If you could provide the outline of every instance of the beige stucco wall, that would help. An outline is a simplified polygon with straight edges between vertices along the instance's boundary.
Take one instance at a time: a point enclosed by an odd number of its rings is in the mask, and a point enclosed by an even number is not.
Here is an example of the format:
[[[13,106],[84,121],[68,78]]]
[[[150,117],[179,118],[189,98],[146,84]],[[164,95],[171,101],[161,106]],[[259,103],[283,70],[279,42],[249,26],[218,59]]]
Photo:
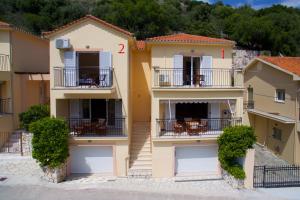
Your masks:
[[[298,86],[298,82],[293,80],[292,76],[259,61],[248,68],[247,69],[244,74],[244,85],[245,89],[244,100],[247,101],[247,89],[250,85],[253,89],[254,97],[254,108],[265,112],[278,113],[279,115],[288,117],[295,120],[297,123],[299,112],[298,114],[296,102]],[[258,143],[264,145],[284,159],[291,163],[300,163],[299,152],[300,146],[299,135],[295,124],[284,124],[269,119],[244,112],[244,122],[252,126],[255,130]],[[285,89],[285,103],[275,101],[275,95],[276,89]],[[272,137],[272,127],[277,127],[282,129],[282,141],[277,140]]]
[[[291,124],[284,124],[279,122],[255,115],[253,115],[251,122],[250,120],[250,124],[255,130],[255,134],[257,137],[257,142],[265,146],[276,154],[283,159],[289,162],[290,163],[295,163],[295,129],[295,125]],[[281,141],[276,139],[272,137],[273,131],[271,130],[275,127],[278,128],[282,130],[282,139]]]
[[[152,160],[152,176],[155,178],[166,178],[173,177],[175,174],[175,147],[178,146],[187,146],[208,145],[216,145],[216,141],[214,140],[197,142],[199,141],[187,141],[180,140],[176,141],[153,141]]]
[[[160,91],[153,92],[152,96],[151,115],[151,126],[152,136],[154,137],[157,135],[156,130],[157,132],[156,119],[159,119],[163,112],[164,107],[160,104],[160,100],[167,100],[186,99],[186,100],[190,99],[194,99],[215,100],[213,99],[225,100],[229,99],[230,100],[236,100],[236,112],[235,117],[242,117],[243,115],[243,90],[224,91],[212,90],[208,90],[204,91],[198,90],[191,91],[187,90],[188,91],[164,91],[158,92]]]
[[[45,102],[45,98],[49,97],[50,96],[49,85],[49,80],[39,81],[41,80],[29,80],[30,76],[26,74],[14,74],[13,79],[13,108],[14,122],[14,126],[15,128],[19,128],[19,113],[26,111],[29,107],[34,105],[47,103],[49,102]],[[43,87],[44,88],[45,96],[43,97],[41,93],[41,88]]]
[[[49,72],[49,40],[44,40],[20,31],[12,31],[11,43],[12,45],[12,63],[14,71],[21,72]]]
[[[54,117],[57,115],[56,110],[56,99],[87,98],[111,98],[122,99],[123,105],[123,114],[126,118],[127,127],[128,127],[129,113],[129,75],[130,71],[129,66],[129,42],[129,38],[100,24],[90,20],[86,20],[79,24],[73,26],[61,32],[56,33],[53,37],[50,38],[50,67],[51,109],[51,113]],[[55,44],[55,40],[60,37],[69,39],[74,51],[108,51],[112,53],[112,63],[114,72],[113,76],[113,90],[109,93],[104,92],[99,89],[99,91],[94,90],[94,92],[79,90],[77,94],[68,95],[66,90],[58,90],[54,89],[54,84],[53,67],[60,67],[64,66],[64,51],[56,49]],[[123,54],[117,53],[121,50],[119,44],[124,44],[125,46]],[[89,46],[89,48],[85,47]]]
[[[183,45],[174,45],[168,44],[170,45],[152,45],[151,48],[151,58],[152,66],[157,66],[161,68],[173,68],[173,56],[177,54],[180,54],[190,56],[201,56],[205,55],[214,57],[213,58],[213,68],[224,68],[231,69],[232,65],[232,46],[226,46],[204,45],[187,45],[189,44]],[[224,60],[222,57],[222,47],[224,50]]]
[[[132,58],[133,61],[132,66],[132,77],[131,81],[132,87],[131,91],[132,103],[132,108],[133,122],[144,121],[151,121],[151,63],[151,56],[149,51],[132,51]]]
[[[278,113],[283,116],[290,117],[288,118],[296,119],[296,106],[295,102],[297,93],[298,83],[292,80],[292,76],[273,68],[270,66],[260,62],[250,68],[245,72],[244,77],[245,85],[244,83],[245,91],[251,85],[253,88],[255,108],[256,109],[268,112]],[[280,103],[275,101],[275,95],[276,89],[285,89],[285,97],[286,99],[284,103]],[[247,97],[247,95],[244,96]]]

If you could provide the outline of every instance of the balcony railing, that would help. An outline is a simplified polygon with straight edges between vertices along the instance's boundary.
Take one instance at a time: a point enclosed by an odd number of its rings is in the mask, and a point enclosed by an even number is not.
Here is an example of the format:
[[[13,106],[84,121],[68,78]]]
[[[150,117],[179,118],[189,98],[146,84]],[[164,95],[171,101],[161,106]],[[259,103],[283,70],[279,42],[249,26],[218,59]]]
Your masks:
[[[107,120],[103,119],[92,119],[70,118],[69,120],[68,118],[68,123],[70,131],[71,136],[82,137],[122,137],[126,136],[125,132],[125,118],[115,118]]]
[[[0,54],[0,71],[9,71],[10,69],[10,60],[9,56],[4,54]]]
[[[242,87],[243,83],[242,74],[241,70],[225,69],[218,69],[214,68],[212,69],[202,68],[191,73],[191,71],[186,69],[178,68],[154,68],[154,87],[165,87],[169,88],[171,87],[178,88],[182,87],[183,88],[197,87],[204,88],[214,87],[219,88],[223,88]]]
[[[73,68],[55,67],[54,70],[54,87],[70,87],[91,88],[107,88],[112,86],[113,80],[113,74],[112,69],[99,69],[99,67],[91,67]]]
[[[221,134],[224,128],[231,126],[240,125],[242,124],[242,119],[240,118],[211,118],[207,119],[197,119],[189,121],[181,121],[174,119],[158,119],[157,122],[157,136],[160,137],[171,137],[169,136],[185,137],[196,136],[213,137],[217,136]]]
[[[12,112],[12,100],[9,98],[0,98],[0,114],[11,114]]]
[[[254,101],[247,101],[245,102],[244,103],[244,109],[254,109]]]

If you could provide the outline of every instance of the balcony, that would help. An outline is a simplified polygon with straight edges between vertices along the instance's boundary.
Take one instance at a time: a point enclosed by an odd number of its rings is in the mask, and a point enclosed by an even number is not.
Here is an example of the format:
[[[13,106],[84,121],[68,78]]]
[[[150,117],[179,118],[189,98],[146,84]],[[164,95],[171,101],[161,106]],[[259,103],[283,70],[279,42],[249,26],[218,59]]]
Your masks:
[[[113,118],[108,120],[104,119],[93,119],[73,118],[72,118],[67,119],[70,131],[70,135],[76,137],[128,137],[125,133],[125,118]]]
[[[54,70],[54,88],[69,89],[109,89],[112,87],[113,83],[113,73],[112,69],[99,69],[99,67],[87,67],[73,68],[55,67]]]
[[[154,72],[153,85],[154,88],[162,88],[166,89],[173,88],[241,88],[243,85],[243,80],[242,71],[240,70],[229,69],[203,68],[197,70],[191,71],[190,69],[180,68],[154,68]]]
[[[0,71],[10,71],[10,60],[9,55],[1,54],[0,55]]]
[[[194,119],[187,121],[183,120],[169,119],[157,119],[157,137],[160,138],[189,138],[215,138],[222,134],[224,128],[228,127],[242,124],[242,118],[207,118],[205,119]]]
[[[244,109],[248,110],[249,109],[254,109],[254,101],[247,101],[245,102],[244,103]]]
[[[9,98],[0,98],[0,115],[11,114],[12,112],[12,100]]]

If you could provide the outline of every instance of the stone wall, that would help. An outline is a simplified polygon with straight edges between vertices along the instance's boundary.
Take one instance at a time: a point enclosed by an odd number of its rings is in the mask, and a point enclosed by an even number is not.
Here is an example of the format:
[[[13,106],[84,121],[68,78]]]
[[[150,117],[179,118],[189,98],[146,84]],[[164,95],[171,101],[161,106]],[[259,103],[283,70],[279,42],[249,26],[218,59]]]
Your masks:
[[[233,52],[233,67],[236,68],[244,68],[249,64],[252,59],[260,55],[270,55],[270,52],[266,51],[260,51],[250,50],[234,49]]]
[[[32,142],[31,144],[32,140],[33,134],[28,132],[23,131],[22,134],[22,142],[23,156],[31,156],[32,154]]]
[[[222,169],[222,176],[225,181],[234,188],[239,189],[243,188],[252,189],[253,187],[254,166],[255,150],[253,149],[248,149],[245,157],[240,159],[239,160],[240,164],[242,165],[245,172],[246,177],[244,180],[236,179],[225,170]]]
[[[67,175],[67,164],[65,163],[58,167],[53,169],[48,167],[43,167],[43,171],[44,173],[42,177],[42,179],[43,179],[50,182],[55,183],[59,183],[65,180]]]

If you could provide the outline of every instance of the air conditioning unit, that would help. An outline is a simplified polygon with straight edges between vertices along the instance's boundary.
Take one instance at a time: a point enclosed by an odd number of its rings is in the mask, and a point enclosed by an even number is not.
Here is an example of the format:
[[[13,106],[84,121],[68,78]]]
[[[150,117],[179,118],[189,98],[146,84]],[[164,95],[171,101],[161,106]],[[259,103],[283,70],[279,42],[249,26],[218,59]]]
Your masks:
[[[56,39],[56,48],[59,49],[67,49],[71,47],[69,39],[68,39],[58,38],[60,39]]]

